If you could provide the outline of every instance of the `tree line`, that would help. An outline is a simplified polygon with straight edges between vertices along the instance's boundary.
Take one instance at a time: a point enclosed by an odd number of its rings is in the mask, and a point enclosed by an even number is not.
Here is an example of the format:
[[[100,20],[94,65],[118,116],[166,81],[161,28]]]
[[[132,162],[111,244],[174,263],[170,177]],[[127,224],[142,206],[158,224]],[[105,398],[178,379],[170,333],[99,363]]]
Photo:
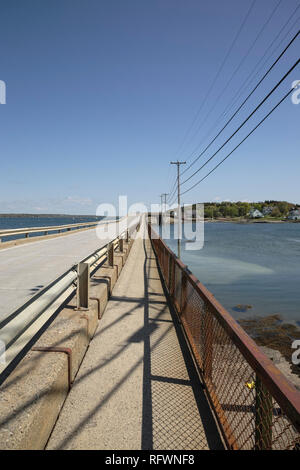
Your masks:
[[[284,201],[267,200],[263,202],[252,202],[254,203],[246,202],[208,202],[204,203],[204,218],[225,218],[248,217],[251,209],[256,209],[263,213],[266,217],[283,218],[287,216],[292,209],[299,208],[300,205],[295,204]]]

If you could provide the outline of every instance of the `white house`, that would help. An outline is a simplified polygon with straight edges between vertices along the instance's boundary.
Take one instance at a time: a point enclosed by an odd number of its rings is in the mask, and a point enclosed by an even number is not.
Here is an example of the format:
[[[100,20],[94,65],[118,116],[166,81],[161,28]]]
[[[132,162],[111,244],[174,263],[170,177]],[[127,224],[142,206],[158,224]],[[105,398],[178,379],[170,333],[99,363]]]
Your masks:
[[[291,220],[300,220],[300,210],[298,209],[294,209],[290,211],[288,216],[287,218]]]
[[[265,206],[264,208],[263,206],[262,213],[264,216],[271,215],[271,214],[274,209],[274,207],[272,206]]]
[[[257,209],[253,208],[252,208],[249,213],[249,217],[254,218],[261,218],[265,216]]]

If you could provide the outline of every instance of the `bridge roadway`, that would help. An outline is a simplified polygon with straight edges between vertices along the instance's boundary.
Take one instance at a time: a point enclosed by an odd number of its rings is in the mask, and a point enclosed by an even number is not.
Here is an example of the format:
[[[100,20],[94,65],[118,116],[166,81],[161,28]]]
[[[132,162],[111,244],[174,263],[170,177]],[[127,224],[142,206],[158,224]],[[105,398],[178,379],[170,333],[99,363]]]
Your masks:
[[[0,249],[0,322],[4,320],[12,313],[26,302],[41,289],[46,286],[77,263],[105,245],[114,237],[109,236],[100,240],[96,234],[96,229],[92,228],[83,232],[71,233],[65,236],[38,241],[8,248]],[[132,223],[134,218],[129,216],[128,224]]]

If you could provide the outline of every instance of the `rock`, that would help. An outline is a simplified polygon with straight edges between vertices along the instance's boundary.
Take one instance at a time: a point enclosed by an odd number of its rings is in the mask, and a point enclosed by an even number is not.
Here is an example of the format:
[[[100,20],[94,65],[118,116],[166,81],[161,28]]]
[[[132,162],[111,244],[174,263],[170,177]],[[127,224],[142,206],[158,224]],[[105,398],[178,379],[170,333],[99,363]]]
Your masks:
[[[252,306],[250,305],[239,304],[234,307],[233,308],[234,311],[241,312],[246,312],[247,310],[252,308]]]

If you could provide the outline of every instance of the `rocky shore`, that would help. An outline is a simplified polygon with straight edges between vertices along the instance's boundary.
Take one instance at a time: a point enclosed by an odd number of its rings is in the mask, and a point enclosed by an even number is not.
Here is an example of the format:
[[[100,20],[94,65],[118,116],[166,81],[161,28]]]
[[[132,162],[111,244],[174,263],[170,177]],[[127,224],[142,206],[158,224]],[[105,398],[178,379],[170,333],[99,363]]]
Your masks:
[[[292,342],[295,340],[300,340],[300,330],[296,325],[284,322],[278,314],[267,316],[268,317],[240,319],[238,321],[243,328],[254,340],[266,354],[295,386],[300,392],[300,365],[293,364],[291,360],[292,355],[295,350],[291,348]]]

